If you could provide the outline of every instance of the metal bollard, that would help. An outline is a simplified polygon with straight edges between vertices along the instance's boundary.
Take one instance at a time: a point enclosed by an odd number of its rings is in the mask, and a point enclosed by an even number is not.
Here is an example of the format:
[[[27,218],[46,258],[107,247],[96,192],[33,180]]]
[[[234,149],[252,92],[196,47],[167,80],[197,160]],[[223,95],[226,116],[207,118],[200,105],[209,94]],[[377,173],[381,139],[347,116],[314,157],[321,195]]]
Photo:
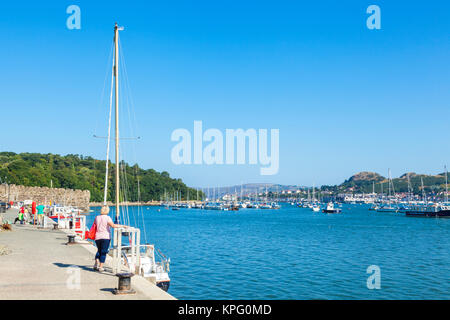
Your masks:
[[[65,244],[69,245],[76,244],[75,239],[75,235],[68,235],[68,242]]]
[[[113,291],[114,294],[132,294],[137,293],[131,287],[131,277],[135,274],[129,273],[120,273],[115,275],[119,278],[118,281],[118,288],[115,288]]]

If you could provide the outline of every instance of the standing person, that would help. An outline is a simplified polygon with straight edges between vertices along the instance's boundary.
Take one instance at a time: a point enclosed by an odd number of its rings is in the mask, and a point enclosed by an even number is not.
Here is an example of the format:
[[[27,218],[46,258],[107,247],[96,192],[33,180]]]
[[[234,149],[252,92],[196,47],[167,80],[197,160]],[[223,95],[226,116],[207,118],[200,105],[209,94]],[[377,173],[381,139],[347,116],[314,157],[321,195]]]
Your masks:
[[[41,225],[43,224],[44,218],[44,214],[45,206],[43,205],[39,205],[36,207],[37,211],[38,224]]]
[[[101,210],[100,215],[96,216],[94,222],[96,226],[95,242],[98,249],[95,258],[94,270],[96,270],[100,272],[104,272],[103,266],[109,249],[110,239],[111,239],[110,228],[118,228],[122,227],[127,228],[127,226],[116,224],[113,223],[112,219],[108,216],[109,210],[109,206],[103,206]]]
[[[19,210],[19,213],[21,213],[23,218],[23,222],[24,221],[26,222],[27,220],[25,214],[25,210],[24,206],[21,206]]]
[[[21,209],[23,209],[24,217],[25,222],[28,223],[30,219],[30,218],[28,210],[24,205]]]
[[[34,200],[32,203],[31,209],[31,213],[33,216],[33,224],[35,225],[37,222],[36,207],[36,203]]]

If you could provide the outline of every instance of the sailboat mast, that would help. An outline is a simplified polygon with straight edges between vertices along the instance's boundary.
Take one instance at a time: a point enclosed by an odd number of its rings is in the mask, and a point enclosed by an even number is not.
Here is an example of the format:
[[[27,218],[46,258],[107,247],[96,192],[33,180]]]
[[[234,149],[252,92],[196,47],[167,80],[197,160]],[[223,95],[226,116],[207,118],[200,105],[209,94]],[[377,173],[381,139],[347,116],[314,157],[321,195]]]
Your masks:
[[[422,196],[424,204],[426,204],[426,197],[423,181],[423,177],[421,177],[422,194]]]
[[[383,182],[381,182],[381,200],[384,205],[384,199],[383,186]]]
[[[389,168],[388,171],[388,195],[389,207],[391,203],[391,172]]]
[[[115,187],[116,191],[115,194],[116,216],[116,220],[118,223],[120,212],[119,193],[120,189],[119,170],[119,82],[118,75],[119,63],[118,38],[118,34],[119,28],[116,22],[114,29],[115,56],[114,70],[115,84],[115,160],[116,166],[115,170],[116,178],[116,183]]]
[[[445,201],[447,205],[448,202],[448,190],[447,175],[447,169],[446,165],[444,166],[445,170],[445,180],[446,190]]]

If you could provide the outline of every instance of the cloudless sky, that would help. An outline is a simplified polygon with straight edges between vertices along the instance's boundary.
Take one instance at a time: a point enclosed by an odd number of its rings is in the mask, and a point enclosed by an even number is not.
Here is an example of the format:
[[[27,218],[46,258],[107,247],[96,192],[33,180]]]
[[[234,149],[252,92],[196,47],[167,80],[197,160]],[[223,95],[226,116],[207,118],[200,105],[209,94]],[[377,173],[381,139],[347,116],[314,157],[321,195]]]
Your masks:
[[[389,167],[394,177],[409,171],[431,174],[442,172],[444,164],[450,165],[449,130],[450,108],[450,1],[62,1],[3,1],[0,5],[1,72],[0,85],[1,127],[0,151],[90,155],[103,160],[106,156],[106,140],[92,138],[106,135],[113,28],[116,21],[126,29],[120,33],[126,69],[129,88],[122,107],[121,128],[123,136],[141,136],[139,141],[122,141],[126,161],[169,173],[192,186],[220,186],[252,182],[265,182],[306,185],[337,184],[359,171],[374,171],[386,176]],[[202,120],[204,129],[275,128],[280,130],[280,169],[276,176],[260,176],[259,165],[173,165],[170,158],[171,149],[176,144],[169,139],[173,129],[184,128],[193,131],[193,120]],[[381,30],[370,30],[366,28],[367,8],[371,3],[381,7]],[[68,30],[66,7],[76,3],[81,9],[81,30]]]

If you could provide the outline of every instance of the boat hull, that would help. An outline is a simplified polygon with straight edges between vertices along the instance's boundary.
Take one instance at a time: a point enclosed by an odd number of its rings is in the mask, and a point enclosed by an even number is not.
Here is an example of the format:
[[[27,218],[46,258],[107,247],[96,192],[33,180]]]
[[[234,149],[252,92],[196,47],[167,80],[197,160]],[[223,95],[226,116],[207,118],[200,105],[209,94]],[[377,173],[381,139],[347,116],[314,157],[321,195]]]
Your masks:
[[[433,217],[442,218],[450,218],[450,210],[440,210],[442,211],[432,212],[424,212],[410,211],[406,211],[406,216],[415,217],[426,217],[435,218]]]
[[[391,213],[396,213],[400,210],[396,209],[379,209],[374,211],[378,212]]]
[[[340,213],[343,212],[339,209],[335,209],[331,210],[327,209],[323,209],[322,212],[325,213],[331,213],[329,214],[334,213]]]
[[[166,292],[167,292],[170,286],[170,280],[168,281],[161,281],[157,282],[156,286],[157,285],[160,288]]]

